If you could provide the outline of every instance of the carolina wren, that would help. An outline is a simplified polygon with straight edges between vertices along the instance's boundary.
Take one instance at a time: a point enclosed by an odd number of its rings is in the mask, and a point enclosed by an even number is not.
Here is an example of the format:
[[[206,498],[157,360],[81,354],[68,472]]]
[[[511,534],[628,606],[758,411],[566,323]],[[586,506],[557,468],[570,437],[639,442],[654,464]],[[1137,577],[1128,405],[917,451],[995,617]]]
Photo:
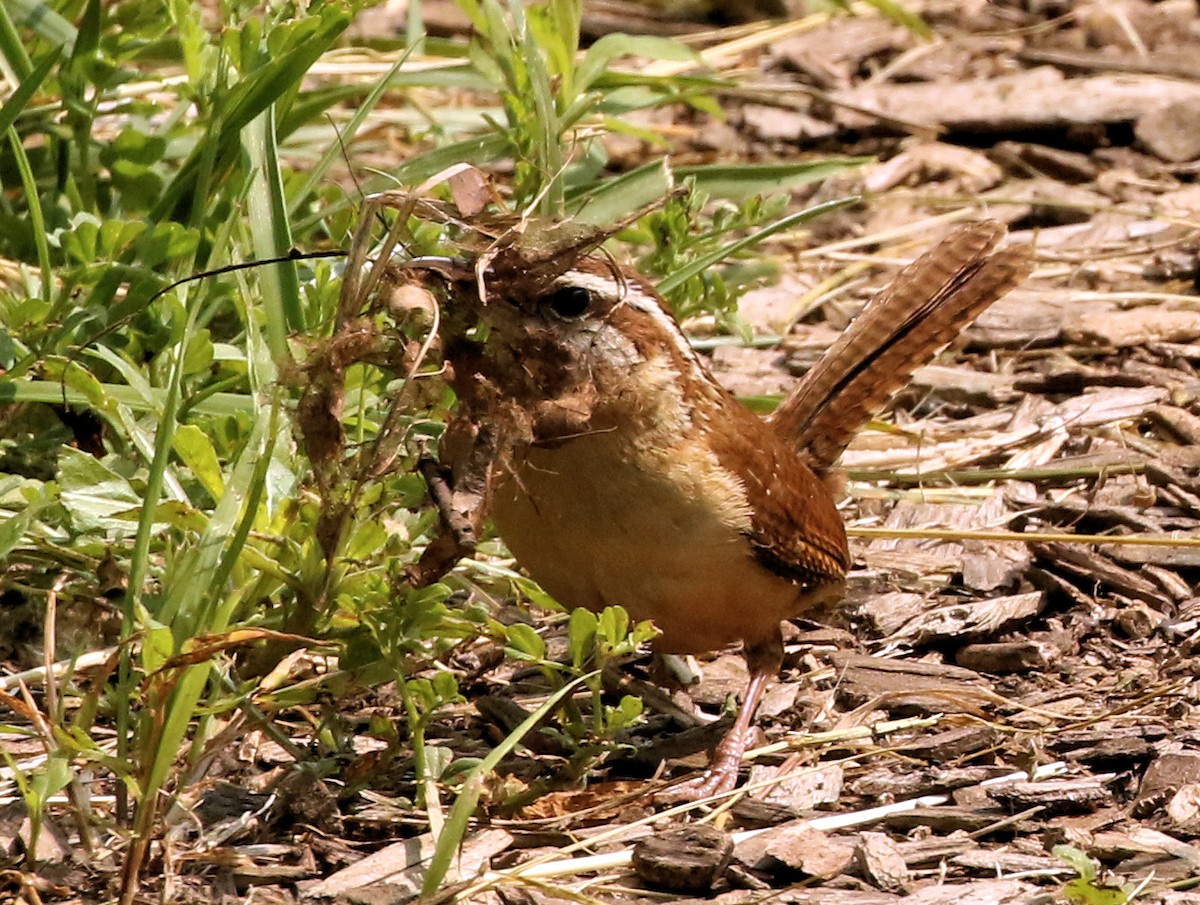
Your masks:
[[[441,464],[422,463],[447,529],[412,571],[414,582],[434,581],[471,548],[487,513],[521,566],[562,605],[597,610],[618,603],[636,619],[652,619],[661,631],[659,652],[704,652],[741,641],[750,671],[749,685],[732,729],[717,747],[709,772],[687,792],[697,798],[733,789],[761,693],[782,662],[781,622],[841,595],[851,559],[829,472],[848,442],[874,412],[960,330],[1028,274],[1030,252],[1021,246],[995,251],[1005,229],[994,222],[963,226],[904,270],[876,296],[769,419],[758,418],[718,384],[649,283],[600,254],[580,251],[555,265],[522,266],[519,255],[471,262],[419,258],[408,266],[436,272],[447,288],[444,353],[459,404],[441,444]]]

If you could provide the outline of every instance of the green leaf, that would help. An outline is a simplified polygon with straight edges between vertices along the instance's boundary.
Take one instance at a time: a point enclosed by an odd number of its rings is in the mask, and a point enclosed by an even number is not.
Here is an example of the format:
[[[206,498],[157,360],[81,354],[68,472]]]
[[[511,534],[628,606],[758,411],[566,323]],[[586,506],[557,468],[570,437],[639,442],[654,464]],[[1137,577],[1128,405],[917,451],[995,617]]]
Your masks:
[[[57,479],[61,489],[61,501],[71,515],[73,522],[78,529],[85,532],[94,531],[102,532],[113,525],[115,515],[140,508],[142,499],[125,478],[108,468],[93,456],[70,447],[65,447],[60,455]]]
[[[288,36],[292,45],[285,52],[244,78],[235,88],[222,125],[222,142],[230,139],[302,80],[314,64],[332,45],[349,24],[350,18],[345,12],[333,7],[325,7],[319,16],[303,21],[301,30]]]
[[[627,612],[621,606],[608,606],[602,611],[599,617],[597,625],[597,633],[599,637],[611,645],[616,646],[625,640],[629,629],[629,618]]]
[[[224,482],[220,462],[208,434],[196,425],[190,424],[181,424],[176,429],[173,439],[173,446],[175,451],[213,500],[220,500],[224,493]]]
[[[532,626],[522,623],[518,623],[506,627],[506,638],[511,654],[520,659],[539,661],[543,660],[545,656],[545,642]]]
[[[574,666],[578,669],[592,656],[597,628],[597,618],[595,614],[585,608],[576,608],[570,615],[568,623],[568,639],[569,651]]]
[[[632,56],[644,57],[650,59],[702,63],[702,59],[697,52],[672,39],[653,36],[618,34],[605,35],[590,46],[576,73],[576,91],[581,93],[591,88],[614,60]]]
[[[87,0],[81,24],[77,32],[75,44],[72,49],[72,61],[94,54],[98,48],[100,37],[102,21],[102,8],[99,0]]]
[[[169,627],[156,623],[147,628],[143,634],[142,652],[142,667],[147,675],[151,674],[161,668],[166,661],[176,653],[174,636]]]
[[[0,560],[4,559],[22,539],[39,513],[58,499],[58,486],[52,483],[48,483],[39,487],[31,499],[27,500],[24,508],[0,523]]]
[[[433,690],[440,703],[451,702],[459,696],[458,684],[453,674],[449,672],[440,671],[435,673],[431,681]]]
[[[1070,845],[1061,844],[1054,846],[1051,850],[1052,855],[1064,863],[1078,874],[1081,879],[1090,882],[1096,878],[1096,870],[1094,862],[1086,853]]]
[[[875,8],[886,17],[908,29],[920,37],[927,39],[932,36],[932,31],[926,22],[920,17],[895,0],[866,0],[867,4]]]
[[[580,223],[597,226],[606,226],[668,194],[676,183],[668,159],[664,157],[650,164],[640,167],[609,181],[577,197],[573,204],[574,219]]]
[[[1108,888],[1095,886],[1092,882],[1081,879],[1076,879],[1065,884],[1063,888],[1063,894],[1068,901],[1080,905],[1126,905],[1130,900],[1128,894],[1121,889]]]
[[[630,695],[624,695],[616,707],[610,709],[606,720],[609,734],[628,728],[636,722],[643,712],[644,704],[640,698]]]

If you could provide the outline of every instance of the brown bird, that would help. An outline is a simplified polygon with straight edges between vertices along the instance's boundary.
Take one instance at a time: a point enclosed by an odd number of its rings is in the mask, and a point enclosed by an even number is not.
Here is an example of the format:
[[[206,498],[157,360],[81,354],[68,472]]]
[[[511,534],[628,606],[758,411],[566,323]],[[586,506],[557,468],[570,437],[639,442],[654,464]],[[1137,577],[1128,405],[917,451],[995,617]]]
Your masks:
[[[567,607],[623,606],[635,620],[651,619],[661,631],[657,651],[695,654],[741,641],[751,677],[734,725],[715,750],[711,769],[685,792],[697,798],[733,789],[762,690],[782,664],[781,622],[842,596],[851,559],[829,472],[851,438],[912,375],[988,306],[1028,275],[1030,254],[1024,246],[995,250],[1005,230],[994,222],[962,226],[904,270],[870,303],[768,420],[757,417],[718,384],[649,283],[598,254],[581,252],[556,265],[523,266],[512,257],[468,264],[418,259],[408,265],[438,272],[448,288],[444,352],[460,402],[441,446],[442,465],[423,467],[448,531],[431,545],[413,573],[415,582],[434,580],[472,547],[487,512],[518,562],[546,591]]]

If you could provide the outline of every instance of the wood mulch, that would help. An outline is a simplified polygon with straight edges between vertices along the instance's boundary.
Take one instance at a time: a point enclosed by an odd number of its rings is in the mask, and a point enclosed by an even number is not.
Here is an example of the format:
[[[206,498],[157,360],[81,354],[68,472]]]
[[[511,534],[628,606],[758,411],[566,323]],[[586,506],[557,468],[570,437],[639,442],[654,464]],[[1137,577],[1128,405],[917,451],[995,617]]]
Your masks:
[[[494,778],[452,876],[469,901],[515,904],[684,900],[844,905],[1120,902],[1121,888],[1147,903],[1200,902],[1200,778],[1200,595],[1200,300],[1200,18],[1195,2],[916,3],[937,33],[930,43],[879,17],[842,18],[744,50],[733,62],[756,74],[726,96],[722,122],[682,108],[646,119],[649,127],[669,126],[688,161],[870,152],[880,161],[820,187],[805,203],[861,192],[863,199],[773,249],[784,261],[781,283],[751,293],[742,311],[759,333],[787,335],[777,348],[716,347],[713,370],[739,394],[775,393],[812,363],[872,291],[957,219],[988,215],[1008,223],[1014,240],[1036,244],[1038,267],[1030,282],[996,305],[900,396],[883,426],[863,432],[844,457],[855,565],[846,602],[831,613],[789,627],[784,671],[761,707],[762,738],[737,798],[689,811],[655,804],[651,791],[699,770],[747,676],[735,651],[700,661],[700,681],[685,691],[661,691],[643,660],[605,676],[612,694],[643,693],[647,717],[583,783],[551,728],[535,732]],[[191,792],[167,850],[180,897],[222,895],[278,903],[314,898],[381,904],[414,900],[432,847],[427,814],[414,808],[411,759],[363,736],[354,740],[355,758],[319,776],[287,771],[292,758],[264,733],[253,732],[225,753],[211,781]],[[483,754],[545,698],[541,674],[507,660],[493,642],[474,642],[450,659],[468,703],[447,709],[429,734],[458,757]],[[341,713],[397,719],[399,700],[382,689],[337,703]],[[78,873],[46,874],[43,900],[78,895]],[[648,149],[623,136],[611,142],[614,161],[640,164]],[[0,842],[9,849],[22,830],[21,813],[0,808]],[[312,737],[313,723],[300,718],[279,725],[301,748]],[[564,626],[538,621],[551,650],[565,650]],[[504,618],[530,618],[510,604]],[[1101,535],[1083,544],[1063,535]]]

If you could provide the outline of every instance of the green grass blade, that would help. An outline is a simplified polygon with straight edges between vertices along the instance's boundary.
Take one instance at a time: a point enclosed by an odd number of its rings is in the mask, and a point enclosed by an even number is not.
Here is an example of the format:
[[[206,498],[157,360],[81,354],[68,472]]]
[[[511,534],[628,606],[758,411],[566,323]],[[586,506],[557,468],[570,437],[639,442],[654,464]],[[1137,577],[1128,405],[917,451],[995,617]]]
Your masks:
[[[29,77],[33,67],[26,48],[9,14],[7,6],[0,2],[0,69],[7,80],[12,84],[19,84]]]
[[[0,109],[0,131],[7,131],[16,121],[34,95],[42,85],[45,79],[61,58],[61,49],[57,49],[49,54],[31,70]]]
[[[77,37],[76,29],[64,18],[40,0],[3,0],[5,6],[17,24],[32,29],[53,46],[66,46],[69,50],[74,44]]]
[[[658,287],[659,292],[665,294],[694,276],[714,266],[723,260],[776,234],[800,225],[825,214],[858,201],[857,195],[827,202],[783,218],[695,260],[688,265],[677,270],[661,281]]]
[[[409,58],[411,47],[409,52],[404,53],[389,70],[386,74],[356,106],[354,113],[338,136],[338,141],[329,144],[313,166],[299,190],[294,193],[288,205],[288,213],[293,217],[301,205],[315,192],[332,164],[353,141],[361,127],[386,92],[392,85],[392,81]]]
[[[606,226],[668,194],[676,183],[667,157],[650,163],[606,182],[597,188],[579,196],[572,204],[575,219],[581,223],[597,226]]]
[[[569,693],[596,674],[592,673],[575,679],[556,691],[536,710],[487,755],[467,776],[440,835],[422,887],[422,895],[428,897],[439,891],[454,855],[460,847],[483,790],[483,781],[529,732],[533,730]]]
[[[326,8],[305,40],[245,77],[235,86],[213,135],[194,149],[150,213],[151,220],[169,219],[182,202],[198,202],[205,195],[196,195],[202,160],[222,161],[227,168],[237,159],[243,139],[242,130],[256,118],[300,84],[310,68],[324,52],[330,48],[349,23],[349,17],[343,11]]]
[[[275,137],[273,110],[269,107],[246,128],[246,143],[252,171],[248,200],[253,251],[256,258],[267,259],[286,255],[292,247],[292,237],[278,162],[278,149]],[[266,332],[272,355],[277,364],[284,365],[291,359],[287,341],[288,334],[306,329],[296,265],[291,260],[264,266],[258,270],[261,302],[264,308]]]
[[[61,381],[33,380],[12,380],[0,378],[0,405],[19,402],[88,407],[94,402],[83,391],[65,386]],[[221,417],[250,414],[257,410],[257,403],[243,393],[212,393],[188,408],[193,415]],[[105,383],[100,387],[113,401],[135,412],[161,412],[165,403],[166,390],[152,387],[145,396],[130,386]]]
[[[696,187],[710,197],[739,201],[758,195],[774,194],[825,179],[864,165],[874,159],[867,157],[821,159],[813,162],[726,165],[722,164],[678,167],[674,172],[678,181],[694,178]]]
[[[289,91],[299,85],[313,65],[334,43],[349,24],[350,18],[346,13],[327,7],[321,15],[319,23],[308,38],[282,55],[252,73],[235,88],[222,125],[221,143],[236,140],[238,133]]]
[[[11,149],[17,165],[26,199],[30,221],[30,227],[40,270],[40,288],[42,301],[48,307],[53,304],[54,292],[54,277],[47,236],[46,222],[41,204],[38,183],[20,138],[15,129],[10,126],[7,132]]]
[[[864,0],[867,4],[878,10],[882,15],[903,26],[922,38],[929,39],[932,35],[932,31],[927,23],[920,17],[895,0]]]

